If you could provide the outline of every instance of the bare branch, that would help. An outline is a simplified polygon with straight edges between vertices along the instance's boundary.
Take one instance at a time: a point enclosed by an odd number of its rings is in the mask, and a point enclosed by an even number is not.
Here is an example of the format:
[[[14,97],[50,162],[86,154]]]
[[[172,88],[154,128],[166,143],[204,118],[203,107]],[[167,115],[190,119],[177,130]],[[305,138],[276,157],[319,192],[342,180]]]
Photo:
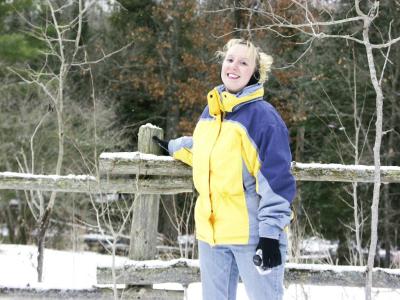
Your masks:
[[[311,48],[312,47],[312,43],[314,40],[315,39],[311,39],[308,47],[294,62],[288,63],[288,65],[281,67],[273,68],[276,69],[284,69],[292,67],[303,58],[306,54]]]
[[[58,8],[53,10],[55,11],[53,12],[58,13],[62,13],[63,10],[71,6],[72,6],[74,1],[66,1],[66,3]]]
[[[85,15],[88,10],[96,3],[96,0],[92,0],[91,2],[87,2],[86,1],[84,9],[81,4],[80,6],[79,15],[69,22],[69,24],[62,26],[59,27],[63,29],[68,29],[73,27],[77,24],[76,23],[83,21],[82,20],[81,16]],[[82,0],[78,0],[80,1]]]
[[[388,42],[381,44],[370,44],[371,48],[376,49],[380,49],[389,47],[400,41],[400,37],[396,37],[398,38],[393,39]]]
[[[79,63],[72,63],[69,65],[74,66],[83,66],[87,65],[94,64],[101,62],[110,57],[126,49],[132,45],[133,43],[134,42],[130,42],[130,43],[117,50],[110,53],[106,54],[103,53],[103,57],[100,58],[96,60],[92,61],[87,61]]]
[[[315,21],[307,8],[306,13],[306,19],[310,21],[308,23],[294,24],[289,21],[283,17],[278,15],[273,12],[259,11],[259,13],[263,15],[280,21],[278,24],[271,24],[271,26],[278,27],[283,27],[295,29],[322,26],[331,26],[342,25],[344,24],[363,20],[363,17],[359,16],[346,18],[344,19],[328,21]],[[251,10],[246,8],[242,8],[242,10]]]

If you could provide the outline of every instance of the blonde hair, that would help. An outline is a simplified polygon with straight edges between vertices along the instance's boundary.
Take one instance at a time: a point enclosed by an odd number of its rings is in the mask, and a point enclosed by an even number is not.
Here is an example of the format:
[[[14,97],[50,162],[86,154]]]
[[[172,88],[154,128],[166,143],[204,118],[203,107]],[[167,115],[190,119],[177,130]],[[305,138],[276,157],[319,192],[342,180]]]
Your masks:
[[[216,57],[222,62],[225,58],[226,54],[230,48],[236,45],[246,45],[249,49],[251,59],[255,57],[256,67],[255,73],[257,70],[259,73],[259,77],[258,82],[262,84],[268,79],[268,74],[271,70],[271,68],[273,61],[273,57],[265,53],[258,47],[257,47],[250,41],[242,39],[231,39],[226,43],[221,51],[216,51]]]

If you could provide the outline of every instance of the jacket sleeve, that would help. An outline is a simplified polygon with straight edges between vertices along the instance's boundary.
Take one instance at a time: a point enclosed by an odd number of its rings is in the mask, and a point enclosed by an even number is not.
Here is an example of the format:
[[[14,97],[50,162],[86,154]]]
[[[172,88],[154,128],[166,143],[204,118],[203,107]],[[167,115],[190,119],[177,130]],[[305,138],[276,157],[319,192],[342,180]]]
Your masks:
[[[170,140],[168,146],[168,150],[171,156],[172,156],[176,159],[181,161],[191,166],[192,166],[192,154],[193,138],[188,136],[184,136],[176,139]]]
[[[295,181],[290,171],[292,157],[290,151],[287,127],[275,124],[263,128],[258,138],[259,142],[258,149],[261,166],[256,175],[257,191],[260,196],[260,200],[258,212],[259,224],[259,236],[278,239],[283,229],[290,223],[291,215],[291,210],[290,206],[296,192]]]

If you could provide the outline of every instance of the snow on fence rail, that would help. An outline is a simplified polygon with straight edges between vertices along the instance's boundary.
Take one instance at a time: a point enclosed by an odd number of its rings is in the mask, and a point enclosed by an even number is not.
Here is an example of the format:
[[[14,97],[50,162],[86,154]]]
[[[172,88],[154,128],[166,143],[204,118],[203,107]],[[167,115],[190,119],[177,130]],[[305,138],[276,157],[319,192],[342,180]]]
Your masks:
[[[200,282],[200,276],[198,260],[178,259],[165,262],[155,261],[131,261],[115,269],[116,275],[116,283],[120,284],[137,285],[148,285],[160,283],[176,282],[185,285],[194,282]],[[302,284],[323,285],[361,287],[365,286],[366,267],[348,266],[314,265],[287,263],[285,266],[285,280],[287,284]],[[373,287],[400,288],[400,270],[374,268],[373,273],[374,278]],[[104,284],[112,282],[112,272],[110,266],[102,266],[97,268],[97,278],[98,284]]]

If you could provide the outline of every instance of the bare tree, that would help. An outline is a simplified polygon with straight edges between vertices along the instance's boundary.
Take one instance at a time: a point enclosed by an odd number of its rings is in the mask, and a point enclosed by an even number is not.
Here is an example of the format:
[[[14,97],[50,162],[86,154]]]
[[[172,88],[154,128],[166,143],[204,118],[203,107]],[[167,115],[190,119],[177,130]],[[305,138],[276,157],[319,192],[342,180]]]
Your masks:
[[[84,12],[81,0],[78,1],[79,9],[79,15],[66,25],[60,24],[60,18],[58,17],[63,10],[67,10],[73,3],[72,1],[58,7],[55,1],[47,0],[45,8],[48,9],[49,18],[46,21],[44,28],[31,24],[35,37],[47,44],[48,52],[44,53],[45,58],[44,63],[41,68],[37,71],[31,69],[25,72],[14,70],[15,73],[22,78],[25,82],[39,86],[45,94],[50,102],[49,109],[56,111],[58,131],[58,152],[55,172],[56,176],[61,174],[64,156],[64,97],[66,78],[69,70],[78,52],[82,26],[82,19]],[[38,281],[41,282],[43,278],[43,265],[45,238],[56,198],[57,192],[52,192],[49,200],[46,205],[42,199],[38,221],[39,225],[38,234],[38,263],[37,267],[38,275]],[[54,58],[57,60],[57,70],[52,69],[48,61]],[[49,36],[48,27],[53,27],[55,31],[55,36]],[[77,27],[74,39],[69,39],[68,35]],[[73,45],[71,53],[67,52],[71,44]],[[32,166],[34,169],[34,155],[32,158]],[[32,136],[32,144],[36,130]],[[41,121],[36,128],[40,127]]]
[[[36,25],[24,19],[29,25],[31,29],[31,35],[45,44],[47,49],[43,53],[43,64],[36,70],[29,67],[25,69],[10,68],[9,70],[21,78],[25,83],[34,85],[40,88],[48,105],[48,110],[38,121],[31,137],[30,146],[31,164],[23,153],[23,160],[19,162],[20,168],[31,173],[36,173],[34,143],[36,134],[49,114],[55,112],[56,116],[58,148],[54,175],[61,175],[63,171],[63,165],[65,154],[65,112],[67,81],[68,76],[72,68],[83,68],[102,61],[130,45],[108,54],[103,53],[100,58],[90,61],[86,58],[81,38],[83,21],[89,9],[95,4],[95,0],[85,1],[81,0],[67,1],[47,0],[43,5],[46,18],[42,26]],[[38,201],[28,201],[33,215],[38,205],[38,213],[36,217],[38,225],[38,235],[37,239],[38,249],[38,281],[41,282],[43,278],[43,264],[45,240],[57,195],[56,191],[51,193],[48,202],[39,191],[36,195],[31,191],[27,198],[32,200],[37,197]]]

